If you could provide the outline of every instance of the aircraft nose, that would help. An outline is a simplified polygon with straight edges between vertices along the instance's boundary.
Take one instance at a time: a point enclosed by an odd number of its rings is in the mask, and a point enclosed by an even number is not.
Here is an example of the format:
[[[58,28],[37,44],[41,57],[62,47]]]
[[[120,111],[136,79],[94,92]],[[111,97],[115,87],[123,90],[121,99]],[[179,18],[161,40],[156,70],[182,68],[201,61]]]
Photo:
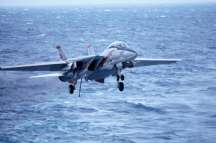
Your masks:
[[[138,54],[137,53],[137,52],[132,50],[133,52],[132,51],[134,58],[136,58]]]
[[[123,56],[128,60],[132,60],[136,58],[137,56],[137,52],[133,51],[135,50],[128,49],[124,49],[124,52],[122,53],[125,53],[121,56],[125,55]]]
[[[132,58],[136,58],[138,54],[137,53],[136,51],[130,49],[127,51],[129,51]]]

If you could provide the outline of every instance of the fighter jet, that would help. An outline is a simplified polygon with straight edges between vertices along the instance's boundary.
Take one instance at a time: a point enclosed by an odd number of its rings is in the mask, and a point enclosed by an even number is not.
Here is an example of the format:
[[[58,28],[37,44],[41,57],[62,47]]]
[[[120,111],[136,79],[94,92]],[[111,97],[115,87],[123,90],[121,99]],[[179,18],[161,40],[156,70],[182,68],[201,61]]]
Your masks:
[[[123,74],[122,75],[122,70],[129,68],[134,68],[144,66],[156,65],[165,64],[171,64],[180,61],[180,59],[157,59],[139,58],[137,52],[131,49],[130,50],[128,46],[125,42],[117,41],[110,44],[101,54],[95,55],[93,50],[93,54],[91,54],[90,46],[88,47],[89,55],[87,56],[80,57],[69,59],[66,57],[62,49],[59,45],[55,47],[58,50],[61,61],[49,62],[42,63],[38,64],[31,64],[12,66],[6,66],[0,67],[0,70],[5,71],[49,71],[53,73],[48,74],[33,76],[30,78],[54,77],[58,77],[60,81],[69,83],[69,93],[73,95],[78,80],[80,80],[79,93],[79,97],[83,78],[87,81],[89,80],[94,81],[101,83],[104,83],[106,78],[110,76],[116,76],[117,86],[120,92],[124,90],[124,82],[125,78]]]

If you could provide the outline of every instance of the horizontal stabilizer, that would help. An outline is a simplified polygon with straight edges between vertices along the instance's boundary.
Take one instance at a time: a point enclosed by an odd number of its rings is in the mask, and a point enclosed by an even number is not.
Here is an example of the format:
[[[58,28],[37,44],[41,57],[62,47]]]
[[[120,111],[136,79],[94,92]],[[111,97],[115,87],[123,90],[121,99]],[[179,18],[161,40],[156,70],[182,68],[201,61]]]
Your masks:
[[[29,78],[38,78],[51,77],[57,77],[62,76],[62,73],[54,73],[50,74],[46,74],[42,75],[32,76]]]

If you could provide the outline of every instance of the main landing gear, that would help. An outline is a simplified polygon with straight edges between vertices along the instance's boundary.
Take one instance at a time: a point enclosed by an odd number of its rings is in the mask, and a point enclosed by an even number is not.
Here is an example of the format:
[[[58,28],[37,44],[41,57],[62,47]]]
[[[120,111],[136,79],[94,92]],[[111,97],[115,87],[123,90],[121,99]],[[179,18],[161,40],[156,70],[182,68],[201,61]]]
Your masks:
[[[117,75],[117,77],[118,87],[119,91],[123,91],[124,89],[124,85],[123,80],[124,82],[124,75]]]
[[[74,93],[75,87],[74,85],[69,85],[69,93],[72,94]]]
[[[70,81],[69,84],[68,88],[69,86],[69,93],[72,94],[73,94],[75,89],[76,81]]]
[[[77,81],[69,81],[69,93],[72,94],[74,93],[75,88]],[[79,93],[79,98],[80,96],[81,91],[82,81],[83,77],[82,76],[80,80]]]

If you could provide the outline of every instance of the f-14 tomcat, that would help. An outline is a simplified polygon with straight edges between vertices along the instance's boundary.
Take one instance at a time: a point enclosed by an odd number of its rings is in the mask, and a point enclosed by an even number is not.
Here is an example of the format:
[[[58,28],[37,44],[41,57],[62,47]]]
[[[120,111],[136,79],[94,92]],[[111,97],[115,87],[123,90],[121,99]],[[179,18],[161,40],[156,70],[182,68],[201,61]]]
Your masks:
[[[89,55],[77,58],[67,59],[63,51],[60,46],[56,46],[57,51],[58,50],[61,61],[41,63],[42,64],[32,64],[13,66],[8,66],[0,67],[0,70],[11,71],[51,71],[55,73],[34,76],[31,78],[50,77],[58,77],[60,81],[69,83],[69,90],[70,94],[73,94],[78,80],[80,80],[80,88],[81,90],[82,79],[85,79],[86,81],[91,80],[101,83],[104,83],[105,79],[109,76],[116,76],[117,85],[119,90],[122,91],[124,90],[124,76],[121,71],[127,68],[133,68],[142,66],[146,66],[164,64],[168,64],[175,63],[181,60],[177,59],[157,59],[137,58],[137,52],[131,49],[130,50],[125,42],[117,41],[112,43],[105,49],[103,53],[96,55],[94,54],[90,55],[90,47],[89,50]],[[79,97],[80,95],[80,89],[79,91]]]

